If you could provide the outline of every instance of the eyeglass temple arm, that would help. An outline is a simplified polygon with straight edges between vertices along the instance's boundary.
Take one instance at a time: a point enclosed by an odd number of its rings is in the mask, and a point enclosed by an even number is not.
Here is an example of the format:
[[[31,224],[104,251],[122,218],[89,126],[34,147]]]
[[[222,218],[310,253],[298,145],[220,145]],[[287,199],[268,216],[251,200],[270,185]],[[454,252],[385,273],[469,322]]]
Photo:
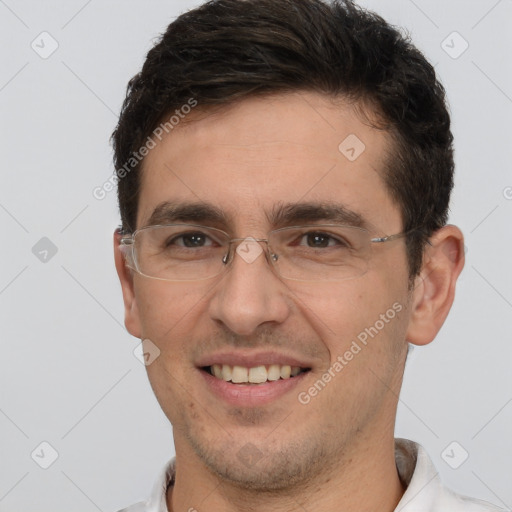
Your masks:
[[[395,240],[396,239],[404,237],[414,232],[418,231],[418,229],[413,229],[409,231],[383,237],[372,238],[370,242],[377,243],[382,243]],[[427,245],[433,246],[433,245],[428,238],[426,241]]]

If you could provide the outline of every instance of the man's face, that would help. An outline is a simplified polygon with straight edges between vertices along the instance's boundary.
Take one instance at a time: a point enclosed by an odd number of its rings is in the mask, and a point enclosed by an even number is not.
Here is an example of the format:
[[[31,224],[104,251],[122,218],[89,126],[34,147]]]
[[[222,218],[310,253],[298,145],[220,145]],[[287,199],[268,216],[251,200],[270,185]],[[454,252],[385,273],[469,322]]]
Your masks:
[[[403,238],[386,244],[373,244],[367,273],[344,281],[299,282],[280,278],[263,255],[249,263],[238,252],[223,274],[204,281],[168,282],[133,274],[133,303],[127,311],[127,326],[132,334],[155,344],[161,353],[147,368],[152,388],[173,426],[177,457],[247,487],[269,489],[297,484],[313,472],[327,472],[349,458],[357,446],[373,444],[392,434],[396,405],[407,346],[405,339],[409,315],[408,269]],[[145,158],[136,228],[147,225],[153,212],[161,203],[206,203],[223,212],[226,221],[179,219],[179,221],[221,228],[233,238],[266,238],[270,230],[284,226],[272,224],[272,213],[284,205],[327,203],[358,213],[375,236],[390,235],[402,231],[401,215],[383,183],[383,168],[391,148],[387,134],[370,127],[348,106],[335,106],[323,96],[311,93],[299,93],[245,101],[213,114],[201,116],[176,128]],[[214,363],[250,367],[274,364],[300,366],[304,371],[294,377],[258,384],[236,384],[211,375],[206,368]],[[366,146],[350,144],[340,145],[349,135],[355,135]],[[297,224],[321,224],[323,219],[311,218]]]

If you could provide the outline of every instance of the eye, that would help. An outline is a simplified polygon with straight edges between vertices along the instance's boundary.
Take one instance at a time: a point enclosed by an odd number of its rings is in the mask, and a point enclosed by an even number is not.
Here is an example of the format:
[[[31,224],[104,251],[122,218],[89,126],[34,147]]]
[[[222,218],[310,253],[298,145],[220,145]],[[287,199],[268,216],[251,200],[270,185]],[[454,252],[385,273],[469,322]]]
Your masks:
[[[306,245],[312,248],[319,248],[336,247],[334,246],[343,247],[349,247],[349,244],[344,240],[324,232],[312,231],[303,234],[298,245]]]
[[[183,247],[192,248],[196,248],[209,247],[213,245],[214,241],[206,234],[202,232],[198,231],[196,232],[189,232],[174,236],[166,241],[166,247],[173,246],[173,245]]]

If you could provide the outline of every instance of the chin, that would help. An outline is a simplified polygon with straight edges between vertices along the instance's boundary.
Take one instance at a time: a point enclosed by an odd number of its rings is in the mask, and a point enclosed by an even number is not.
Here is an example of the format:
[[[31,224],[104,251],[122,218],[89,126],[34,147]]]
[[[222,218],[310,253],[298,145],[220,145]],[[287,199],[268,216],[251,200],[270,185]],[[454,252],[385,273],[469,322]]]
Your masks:
[[[236,441],[232,438],[227,439],[224,446],[214,443],[204,443],[189,437],[189,441],[200,460],[209,470],[227,484],[244,490],[270,494],[274,494],[302,487],[309,482],[313,474],[329,471],[329,459],[333,459],[333,451],[330,447],[326,447],[321,437],[298,443],[289,441],[277,446],[275,441],[251,441],[251,437],[247,436],[242,441]]]

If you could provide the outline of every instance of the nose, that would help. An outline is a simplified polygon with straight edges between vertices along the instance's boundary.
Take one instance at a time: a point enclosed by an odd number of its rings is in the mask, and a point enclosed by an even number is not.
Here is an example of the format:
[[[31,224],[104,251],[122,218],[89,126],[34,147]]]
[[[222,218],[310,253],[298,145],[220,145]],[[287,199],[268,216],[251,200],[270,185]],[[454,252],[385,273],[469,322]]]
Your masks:
[[[232,259],[210,302],[209,311],[212,319],[222,323],[234,333],[241,335],[252,335],[262,324],[277,323],[282,323],[290,316],[291,307],[290,298],[285,284],[274,272],[267,260],[267,253],[265,245],[249,238],[241,241],[233,250]]]

